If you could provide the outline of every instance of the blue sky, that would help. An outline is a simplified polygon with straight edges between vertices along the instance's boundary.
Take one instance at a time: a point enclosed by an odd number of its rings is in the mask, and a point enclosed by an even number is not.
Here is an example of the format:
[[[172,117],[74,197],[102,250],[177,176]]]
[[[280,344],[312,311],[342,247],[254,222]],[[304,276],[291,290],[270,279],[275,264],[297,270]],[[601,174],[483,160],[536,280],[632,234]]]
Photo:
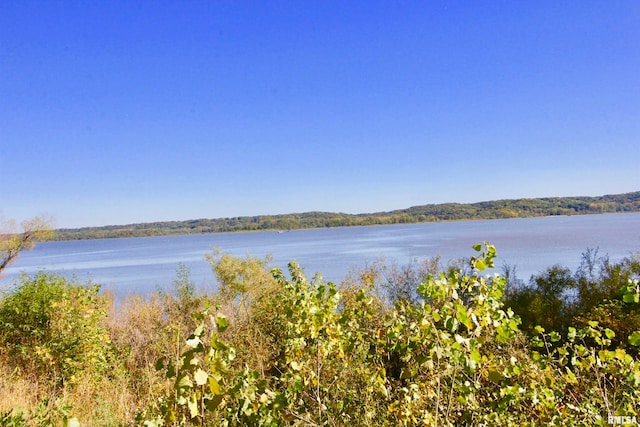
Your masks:
[[[640,190],[640,2],[636,1],[117,1],[6,1],[2,3],[0,22],[0,215],[20,220],[44,213],[55,216],[59,227],[69,227],[313,211],[364,213],[442,202],[471,202],[507,198],[610,194]]]

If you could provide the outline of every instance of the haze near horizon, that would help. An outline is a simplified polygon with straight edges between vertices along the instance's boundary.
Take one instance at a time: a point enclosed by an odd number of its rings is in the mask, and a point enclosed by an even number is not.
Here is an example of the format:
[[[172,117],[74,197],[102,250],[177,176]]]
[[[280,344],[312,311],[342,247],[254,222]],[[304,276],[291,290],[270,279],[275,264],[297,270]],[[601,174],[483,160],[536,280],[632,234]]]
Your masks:
[[[540,2],[260,2],[80,2],[5,2],[0,21],[0,216],[22,220],[46,212],[56,217],[59,228],[316,211],[355,213],[378,212],[427,204],[557,196],[596,196],[637,191],[640,175],[640,3],[634,1]]]

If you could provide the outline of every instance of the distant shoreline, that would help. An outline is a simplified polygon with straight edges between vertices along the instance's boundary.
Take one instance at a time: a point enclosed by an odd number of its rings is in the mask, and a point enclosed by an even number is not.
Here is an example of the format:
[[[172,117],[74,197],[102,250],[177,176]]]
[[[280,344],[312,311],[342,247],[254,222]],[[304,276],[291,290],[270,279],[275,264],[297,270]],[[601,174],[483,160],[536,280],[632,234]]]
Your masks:
[[[420,223],[450,221],[479,220],[575,215],[640,212],[640,191],[628,193],[590,197],[568,197],[507,199],[481,202],[468,204],[450,203],[423,205],[400,210],[363,214],[353,214],[322,212],[313,212],[286,214],[249,216],[227,218],[156,222],[122,225],[60,229],[56,230],[53,240],[85,240],[111,238],[182,235],[261,231],[282,231],[302,229]]]

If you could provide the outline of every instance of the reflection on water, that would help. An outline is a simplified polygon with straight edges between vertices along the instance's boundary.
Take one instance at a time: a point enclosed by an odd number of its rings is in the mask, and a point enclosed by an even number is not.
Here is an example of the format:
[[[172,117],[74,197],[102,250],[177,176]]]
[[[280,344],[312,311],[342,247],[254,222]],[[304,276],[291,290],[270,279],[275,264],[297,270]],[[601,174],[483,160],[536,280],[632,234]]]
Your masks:
[[[339,282],[350,270],[382,257],[390,262],[407,263],[415,259],[440,255],[444,261],[473,255],[471,245],[487,240],[498,248],[498,264],[516,265],[518,278],[524,279],[554,264],[561,264],[573,269],[578,266],[582,252],[589,248],[599,247],[599,255],[608,254],[614,262],[640,250],[640,213],[573,216],[381,226],[295,230],[282,233],[268,232],[112,239],[39,243],[34,250],[22,254],[0,282],[0,289],[9,286],[22,271],[31,274],[41,270],[75,277],[81,281],[91,280],[118,294],[133,292],[145,293],[170,286],[175,277],[178,264],[182,263],[190,269],[192,279],[199,288],[215,288],[215,278],[203,256],[214,247],[238,256],[251,255],[261,257],[272,254],[273,264],[285,268],[289,260],[296,259],[309,276],[321,271],[325,280]]]

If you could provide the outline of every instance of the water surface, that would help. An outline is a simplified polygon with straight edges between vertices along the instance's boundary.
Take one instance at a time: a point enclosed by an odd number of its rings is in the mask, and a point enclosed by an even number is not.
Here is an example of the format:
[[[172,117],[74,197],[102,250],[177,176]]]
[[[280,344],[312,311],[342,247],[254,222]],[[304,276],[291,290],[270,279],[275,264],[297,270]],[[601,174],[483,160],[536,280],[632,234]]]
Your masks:
[[[23,252],[0,282],[0,288],[8,288],[22,272],[32,274],[42,270],[76,278],[82,281],[91,280],[118,295],[134,292],[144,294],[160,288],[168,289],[175,277],[180,262],[190,269],[193,282],[200,288],[215,289],[215,277],[203,257],[213,246],[237,256],[249,255],[262,257],[271,254],[274,264],[282,267],[295,258],[309,276],[320,271],[326,281],[339,282],[353,269],[382,258],[405,265],[413,260],[440,255],[443,261],[474,255],[471,245],[488,240],[498,249],[497,265],[508,264],[516,267],[518,278],[526,280],[531,276],[554,264],[561,264],[574,270],[580,263],[581,254],[588,248],[599,248],[599,255],[607,254],[614,262],[640,250],[640,213],[614,214],[450,222],[378,226],[313,229],[278,232],[228,233],[218,234],[67,241],[39,243],[32,251]]]

